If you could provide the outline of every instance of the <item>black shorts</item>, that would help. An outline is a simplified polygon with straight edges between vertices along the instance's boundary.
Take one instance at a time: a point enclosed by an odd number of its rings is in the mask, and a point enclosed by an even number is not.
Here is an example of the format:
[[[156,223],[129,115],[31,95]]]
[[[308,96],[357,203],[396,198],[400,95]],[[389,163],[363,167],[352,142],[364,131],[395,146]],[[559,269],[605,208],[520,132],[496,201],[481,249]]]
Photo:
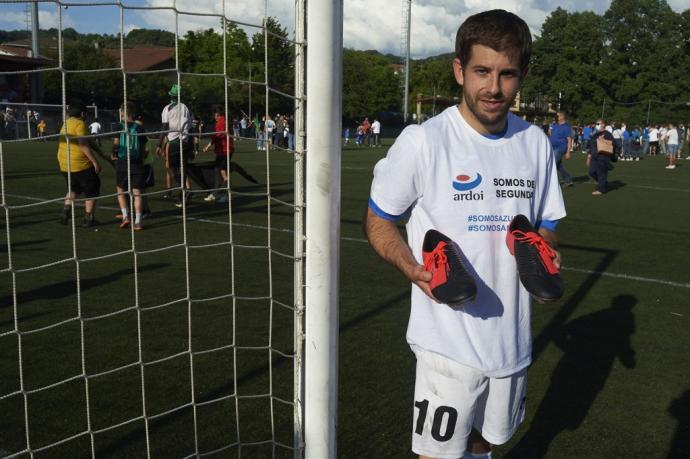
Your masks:
[[[180,167],[180,141],[177,139],[170,142],[167,146],[167,154],[169,167],[174,170],[179,169]],[[188,141],[184,141],[182,145],[183,145],[183,150],[182,154],[185,165],[192,158],[193,154],[193,148],[192,143]]]
[[[93,167],[77,172],[71,172],[71,189],[70,191],[78,195],[83,193],[86,198],[93,198],[99,196],[101,182]],[[68,183],[68,172],[62,172],[66,182]]]
[[[148,165],[144,165],[144,172],[145,178],[144,187],[147,188],[154,187],[155,185],[155,174],[154,169],[152,164],[146,164]]]
[[[216,155],[215,160],[215,167],[220,170],[227,170],[227,156],[223,155]]]
[[[144,165],[137,163],[130,163],[130,172],[132,184],[132,188],[142,190],[145,186],[145,176]],[[128,184],[127,163],[126,159],[118,159],[116,163],[116,182],[117,186],[125,190],[128,189]]]

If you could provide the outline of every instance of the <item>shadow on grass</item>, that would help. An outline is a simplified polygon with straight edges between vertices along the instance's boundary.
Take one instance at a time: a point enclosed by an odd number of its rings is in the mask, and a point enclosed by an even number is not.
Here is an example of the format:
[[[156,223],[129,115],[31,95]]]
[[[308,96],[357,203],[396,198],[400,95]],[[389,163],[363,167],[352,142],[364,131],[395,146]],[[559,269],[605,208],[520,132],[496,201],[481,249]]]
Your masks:
[[[637,302],[637,298],[627,293],[614,297],[610,307],[575,319],[560,329],[553,339],[556,345],[564,352],[551,377],[549,387],[536,412],[531,427],[506,457],[511,458],[540,458],[545,456],[552,441],[564,430],[577,430],[586,418],[590,408],[603,388],[617,358],[628,369],[635,367],[635,353],[631,346],[630,337],[635,331],[635,322],[632,310]]]
[[[42,286],[31,290],[17,292],[17,302],[20,307],[27,303],[38,300],[54,300],[75,295],[77,287],[76,278],[73,280],[60,282]],[[134,272],[133,268],[126,268],[103,276],[93,277],[82,277],[80,285],[82,291],[91,289],[101,287],[105,284],[116,281],[118,278],[133,274]],[[138,267],[138,273],[164,268],[163,267],[170,266],[166,263],[153,263]],[[0,296],[0,309],[12,307],[14,303],[12,295]],[[44,313],[38,313],[20,317],[19,322],[51,313],[51,310]],[[14,321],[0,322],[0,326],[8,325]]]
[[[666,459],[686,459],[690,454],[690,390],[687,390],[677,399],[673,401],[668,410],[671,415],[678,420],[678,425]]]
[[[380,314],[389,308],[410,297],[410,289],[405,290],[383,302],[379,305],[340,324],[339,332],[342,332],[354,327]],[[136,442],[144,440],[146,433],[144,428],[138,428],[123,436],[109,445],[105,446],[97,451],[96,455],[109,457],[115,454],[120,450]],[[184,411],[178,411],[172,414],[159,418],[149,424],[150,434],[169,425],[174,423],[179,417],[184,416]],[[197,399],[197,404],[216,399],[234,389],[234,381],[229,381],[228,383],[218,387]],[[268,366],[259,366],[237,377],[237,385],[239,386],[251,380],[268,372]],[[271,365],[274,370],[282,367],[293,360],[282,357],[273,357]]]

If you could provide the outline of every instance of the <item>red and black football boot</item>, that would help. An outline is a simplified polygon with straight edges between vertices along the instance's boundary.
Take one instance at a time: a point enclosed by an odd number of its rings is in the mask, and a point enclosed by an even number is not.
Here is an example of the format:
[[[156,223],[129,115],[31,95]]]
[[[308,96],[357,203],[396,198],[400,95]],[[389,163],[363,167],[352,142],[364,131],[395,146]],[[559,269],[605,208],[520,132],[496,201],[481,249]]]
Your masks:
[[[546,302],[558,300],[563,296],[565,288],[558,267],[553,263],[556,253],[535,229],[524,215],[516,215],[509,226],[506,239],[506,243],[511,253],[515,257],[520,280],[528,292],[536,299],[541,302]]]
[[[464,266],[460,254],[460,250],[457,244],[439,232],[432,229],[426,233],[423,244],[423,260],[425,270],[432,273],[432,278],[429,284],[433,295],[441,302],[451,305],[456,306],[472,300],[476,297],[477,290],[475,282]]]

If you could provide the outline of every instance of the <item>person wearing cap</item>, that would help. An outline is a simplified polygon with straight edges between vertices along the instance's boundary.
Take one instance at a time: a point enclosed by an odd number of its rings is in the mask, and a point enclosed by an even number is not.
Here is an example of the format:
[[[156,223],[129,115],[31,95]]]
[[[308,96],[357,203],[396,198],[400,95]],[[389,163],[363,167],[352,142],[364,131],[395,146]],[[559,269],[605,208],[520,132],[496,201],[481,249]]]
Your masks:
[[[165,152],[166,176],[166,186],[169,192],[165,196],[170,196],[170,189],[174,185],[183,186],[185,191],[176,205],[181,208],[183,199],[188,199],[190,186],[189,178],[184,172],[191,153],[189,138],[189,133],[192,117],[191,112],[180,99],[180,89],[177,84],[173,84],[168,94],[172,100],[163,109],[161,117],[162,124],[161,131],[165,131],[160,136],[156,152],[159,159]]]

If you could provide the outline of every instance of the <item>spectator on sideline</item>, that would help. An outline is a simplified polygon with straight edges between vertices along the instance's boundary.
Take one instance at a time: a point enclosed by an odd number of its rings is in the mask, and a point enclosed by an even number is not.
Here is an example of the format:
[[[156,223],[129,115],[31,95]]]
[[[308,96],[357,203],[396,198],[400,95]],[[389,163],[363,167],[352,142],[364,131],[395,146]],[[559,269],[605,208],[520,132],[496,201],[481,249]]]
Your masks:
[[[605,120],[600,118],[595,126],[595,132],[592,136],[590,148],[590,152],[587,157],[587,163],[589,170],[589,174],[597,183],[596,189],[592,193],[593,196],[600,196],[607,192],[608,184],[608,173],[613,167],[611,163],[611,157],[615,154],[615,150],[613,146],[613,135],[606,126]],[[610,142],[611,152],[605,152],[599,149],[597,140],[601,137],[606,141]]]
[[[70,188],[65,198],[63,209],[60,216],[60,223],[66,225],[71,217],[71,204],[77,195],[84,194],[85,198],[85,213],[83,223],[83,227],[94,227],[97,223],[95,219],[96,199],[99,195],[101,182],[99,176],[101,167],[89,145],[88,139],[84,138],[87,134],[87,129],[83,119],[83,107],[80,103],[72,102],[68,111],[68,117],[60,130],[60,136],[57,156],[60,170]]]
[[[539,129],[514,115],[509,110],[527,72],[531,51],[531,33],[525,21],[503,10],[492,10],[469,17],[460,27],[456,40],[456,57],[453,61],[454,76],[463,93],[462,101],[421,125],[408,126],[375,168],[365,226],[371,246],[382,258],[400,270],[413,284],[407,339],[417,358],[412,449],[419,457],[490,458],[492,445],[507,443],[525,416],[526,372],[531,360],[530,299],[519,280],[512,255],[505,245],[507,223],[487,226],[486,230],[475,229],[471,217],[490,213],[500,218],[523,214],[543,223],[539,230],[549,245],[556,247],[555,221],[566,216],[552,152],[548,140]],[[483,284],[475,299],[458,308],[436,303],[431,288],[432,274],[421,265],[424,234],[433,227],[459,243],[474,276]],[[531,198],[499,197],[509,190],[498,182],[509,178],[518,191],[534,193]],[[464,191],[450,185],[460,170],[470,172],[477,177],[473,182],[459,183]],[[395,222],[408,216],[406,244]],[[555,263],[560,264],[559,254],[552,251]]]
[[[240,137],[240,125],[239,121],[237,117],[233,117],[232,123],[233,135],[236,139]]]
[[[622,153],[622,133],[621,126],[619,122],[613,122],[613,130],[612,132],[613,138],[614,155],[617,159]]]
[[[273,142],[273,136],[276,125],[275,121],[269,115],[266,116],[265,127],[265,131],[266,143],[269,148],[272,146]]]
[[[134,121],[137,114],[133,103],[129,102],[120,107],[120,118],[127,121],[121,123],[119,137],[113,138],[112,151],[112,158],[115,162],[117,199],[120,209],[121,222],[119,226],[123,230],[131,225],[131,219],[127,191],[131,187],[134,206],[134,221],[133,230],[138,231],[143,229],[141,223],[143,210],[142,195],[142,190],[145,186],[146,178],[144,163],[144,157],[146,148],[147,138],[143,133],[143,126]],[[127,112],[125,118],[125,108]]]
[[[564,111],[558,111],[556,115],[556,122],[550,126],[549,137],[554,153],[557,169],[560,174],[565,186],[569,187],[573,185],[572,177],[565,168],[563,161],[569,160],[573,142],[572,135],[572,129],[567,120],[566,115]]]
[[[663,125],[659,127],[659,134],[658,138],[659,142],[659,146],[660,154],[664,156],[667,154],[666,142],[667,140],[666,135],[668,131],[668,128],[664,125]]]
[[[650,133],[649,126],[645,126],[642,130],[641,135],[641,140],[642,150],[641,154],[643,158],[649,154],[650,142]]]
[[[90,134],[93,135],[97,135],[101,133],[102,131],[102,127],[98,120],[98,118],[95,118],[93,122],[89,125]],[[100,137],[94,137],[92,141],[98,146],[100,147],[101,143]]]
[[[666,132],[664,139],[666,144],[667,158],[668,164],[665,169],[676,169],[676,156],[678,151],[679,145],[679,140],[678,131],[674,123],[670,123]]]
[[[640,155],[642,146],[641,145],[641,138],[642,134],[639,126],[635,126],[631,134],[631,152],[632,156],[631,160],[638,161],[640,160]]]
[[[582,150],[583,154],[589,151],[589,145],[591,138],[591,137],[593,130],[593,125],[591,124],[587,124],[583,129],[582,140],[583,138]]]
[[[380,139],[381,129],[381,123],[376,119],[374,119],[374,121],[371,126],[373,137],[373,146],[380,147],[381,147]]]
[[[363,139],[362,144],[366,143],[367,146],[371,146],[371,125],[369,120],[368,117],[365,117],[363,122],[362,123],[362,127]]]
[[[344,143],[344,145],[348,145],[350,141],[350,127],[345,127],[343,131]]]
[[[286,130],[287,134],[288,148],[290,150],[294,150],[295,148],[295,144],[294,140],[295,136],[294,134],[295,130],[294,123],[294,115],[291,114],[288,118],[287,121],[287,126]]]
[[[39,138],[43,141],[45,141],[45,134],[47,125],[44,119],[40,119],[40,120],[37,125],[37,133]],[[1,135],[0,138],[2,138]]]
[[[178,84],[173,84],[168,94],[172,101],[164,107],[161,116],[162,127],[160,131],[170,131],[161,135],[155,152],[159,158],[165,153],[167,198],[169,197],[173,185],[182,187],[183,191],[176,203],[176,207],[182,207],[183,201],[191,198],[191,186],[189,177],[186,173],[187,163],[191,155],[191,151],[189,139],[189,132],[192,116],[190,111],[184,103],[178,101],[180,90]]]
[[[233,138],[226,135],[226,120],[220,107],[214,108],[214,117],[215,121],[214,134],[206,146],[203,151],[207,152],[213,145],[215,154],[215,160],[216,180],[220,177],[221,181],[217,188],[225,188],[229,178],[228,173],[228,163],[235,151]],[[216,197],[214,191],[204,198],[205,201],[215,201]],[[227,202],[227,195],[224,201]],[[224,196],[226,192],[222,192]]]
[[[243,115],[240,121],[240,128],[241,136],[243,137],[247,137],[247,135],[248,119],[246,115]]]
[[[659,131],[657,126],[651,125],[649,128],[649,156],[655,156],[658,154],[659,144]]]

